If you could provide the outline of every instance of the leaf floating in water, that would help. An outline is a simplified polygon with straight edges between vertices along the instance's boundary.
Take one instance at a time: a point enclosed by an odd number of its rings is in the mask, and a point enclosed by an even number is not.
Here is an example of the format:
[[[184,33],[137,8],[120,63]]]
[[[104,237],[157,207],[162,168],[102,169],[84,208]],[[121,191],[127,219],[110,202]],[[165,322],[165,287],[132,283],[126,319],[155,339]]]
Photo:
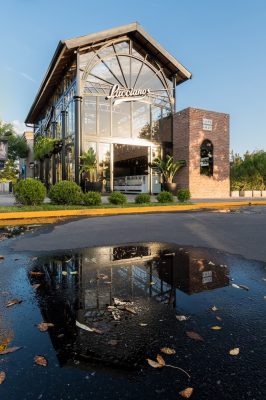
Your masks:
[[[40,331],[43,332],[47,331],[49,327],[54,327],[54,324],[52,323],[42,322],[37,325],[37,326]]]
[[[189,319],[190,318],[183,315],[176,315],[176,319],[179,321],[184,321]]]
[[[239,354],[240,350],[239,348],[233,348],[235,349],[231,349],[229,352],[230,355],[235,356]]]
[[[96,333],[101,334],[104,332],[96,328],[87,326],[88,325],[82,324],[76,320],[76,326],[80,328],[81,329],[85,330],[89,332],[93,332]]]
[[[150,286],[155,285],[155,282],[151,281],[149,284]]]
[[[165,366],[165,362],[162,356],[158,354],[156,358],[158,363],[163,366]]]
[[[6,375],[4,371],[0,371],[0,384],[1,384],[5,381],[6,377]]]
[[[139,323],[139,326],[144,327],[148,325],[147,323]]]
[[[189,337],[194,340],[199,341],[204,341],[204,339],[197,333],[193,331],[187,331],[186,333],[188,337]]]
[[[0,260],[4,260],[6,258],[2,255],[0,255]]]
[[[155,368],[161,368],[165,365],[163,365],[158,362],[154,361],[150,359],[147,359],[148,364],[152,367]]]
[[[30,271],[30,275],[33,276],[39,276],[44,275],[44,272],[36,271]]]
[[[239,289],[240,289],[240,286],[236,284],[234,284],[233,282],[232,287]]]
[[[179,392],[179,393],[182,397],[188,399],[186,398],[190,398],[193,392],[193,388],[191,387],[189,387],[185,389]]]
[[[249,291],[249,288],[247,286],[240,284],[239,283],[239,287],[247,291]]]
[[[214,312],[215,312],[219,310],[215,305],[210,309]]]
[[[209,260],[208,265],[216,266],[214,265],[216,264],[211,261],[210,262]]]
[[[48,361],[47,360],[44,356],[38,355],[34,357],[34,360],[36,364],[41,366],[46,367],[48,365]]]
[[[176,354],[176,351],[173,349],[166,347],[164,347],[160,349],[161,352],[166,354],[171,355]]]
[[[216,316],[216,319],[220,321],[222,321],[222,318],[220,316]]]
[[[67,271],[62,271],[62,275],[65,276],[69,275],[68,274]]]
[[[6,307],[10,307],[14,305],[22,303],[22,300],[18,299],[13,299],[9,301],[8,302],[6,305]]]
[[[220,330],[223,328],[220,326],[212,326],[211,329],[214,330]]]
[[[109,340],[108,343],[108,344],[112,346],[116,346],[118,344],[118,340],[111,339],[113,340]]]
[[[12,353],[21,349],[22,349],[22,347],[18,347],[16,346],[14,347],[6,348],[5,350],[1,351],[0,350],[0,355],[4,355],[7,354]]]
[[[71,270],[70,275],[77,275],[79,273],[76,271],[72,271]]]
[[[32,287],[33,289],[37,289],[42,285],[40,284],[33,284]]]

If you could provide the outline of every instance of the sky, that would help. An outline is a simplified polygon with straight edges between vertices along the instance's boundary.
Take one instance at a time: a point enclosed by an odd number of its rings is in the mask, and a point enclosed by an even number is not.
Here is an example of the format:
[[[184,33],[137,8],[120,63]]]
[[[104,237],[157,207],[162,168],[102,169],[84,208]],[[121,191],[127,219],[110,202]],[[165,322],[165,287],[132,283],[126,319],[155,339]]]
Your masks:
[[[22,132],[25,128],[23,124],[59,41],[138,21],[148,33],[193,74],[192,79],[177,87],[177,111],[188,107],[200,108],[230,114],[231,148],[234,152],[242,154],[246,151],[266,150],[266,1],[262,0],[181,0],[97,0],[0,0],[0,119],[13,123],[18,132]]]

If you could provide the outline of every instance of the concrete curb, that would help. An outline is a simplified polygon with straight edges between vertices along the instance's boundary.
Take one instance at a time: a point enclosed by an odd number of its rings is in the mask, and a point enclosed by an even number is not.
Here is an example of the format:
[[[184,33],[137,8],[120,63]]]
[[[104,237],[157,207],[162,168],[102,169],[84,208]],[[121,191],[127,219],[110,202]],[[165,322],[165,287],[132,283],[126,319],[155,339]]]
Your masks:
[[[200,203],[188,205],[176,205],[154,206],[137,207],[91,209],[65,210],[43,211],[17,212],[0,213],[0,225],[2,221],[33,219],[41,219],[52,218],[54,223],[54,218],[66,218],[87,216],[85,217],[94,216],[101,216],[129,214],[155,213],[172,212],[179,212],[199,210],[217,209],[221,208],[223,209],[227,208],[247,206],[266,205],[266,200],[264,201],[248,201],[244,202],[242,201],[230,202]]]

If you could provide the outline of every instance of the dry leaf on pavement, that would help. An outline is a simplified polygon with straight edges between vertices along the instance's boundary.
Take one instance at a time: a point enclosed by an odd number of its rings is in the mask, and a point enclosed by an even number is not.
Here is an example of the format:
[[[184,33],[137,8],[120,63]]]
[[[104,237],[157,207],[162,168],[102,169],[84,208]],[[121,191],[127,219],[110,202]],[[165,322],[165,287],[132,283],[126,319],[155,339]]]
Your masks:
[[[44,356],[38,355],[34,357],[34,360],[36,364],[42,366],[46,367],[48,365],[48,361],[47,360]]]
[[[161,355],[158,354],[156,358],[158,363],[163,366],[165,366],[165,362]]]
[[[4,381],[6,377],[6,376],[5,372],[1,371],[0,372],[0,383],[1,385]]]
[[[40,331],[43,332],[47,331],[49,327],[54,327],[54,324],[52,323],[42,322],[37,325],[37,326]]]
[[[176,352],[175,350],[168,347],[164,347],[160,349],[161,352],[166,354],[171,355],[175,354]]]
[[[215,305],[210,309],[215,312],[216,311],[218,311],[218,309]]]
[[[179,321],[184,321],[189,319],[190,318],[183,315],[176,315],[176,319]]]
[[[220,330],[223,328],[220,326],[212,326],[211,329],[214,330]]]
[[[152,367],[155,368],[161,368],[165,365],[163,365],[158,362],[154,361],[150,359],[147,359],[148,364]]]
[[[197,341],[204,341],[204,339],[197,333],[193,331],[187,331],[186,333],[188,337]]]
[[[240,350],[239,348],[233,348],[235,349],[231,349],[229,352],[230,355],[235,356],[239,354]]]
[[[8,301],[6,305],[6,307],[10,307],[14,305],[22,303],[22,300],[18,299],[13,299],[9,301]]]
[[[185,389],[178,393],[182,396],[182,397],[188,399],[186,398],[190,398],[193,392],[193,388],[189,387]]]
[[[21,349],[23,347],[19,347],[15,346],[15,347],[6,348],[5,350],[1,351],[0,350],[0,355],[3,355],[15,352],[16,351]]]

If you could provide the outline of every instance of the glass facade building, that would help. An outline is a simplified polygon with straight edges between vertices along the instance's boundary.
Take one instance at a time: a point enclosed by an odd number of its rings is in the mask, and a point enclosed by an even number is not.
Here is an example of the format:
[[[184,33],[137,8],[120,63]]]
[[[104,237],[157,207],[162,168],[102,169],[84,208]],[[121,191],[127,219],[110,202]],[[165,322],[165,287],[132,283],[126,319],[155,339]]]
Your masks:
[[[159,192],[159,178],[149,166],[154,157],[172,153],[173,143],[173,119],[176,103],[175,98],[176,86],[190,78],[191,74],[173,57],[168,53],[138,25],[135,23],[102,32],[60,42],[25,122],[34,124],[35,139],[41,136],[54,139],[56,149],[44,158],[35,161],[35,174],[49,186],[61,180],[73,180],[80,184],[83,178],[80,172],[80,156],[90,149],[94,150],[97,162],[96,176],[103,192],[118,190],[129,192]]]

